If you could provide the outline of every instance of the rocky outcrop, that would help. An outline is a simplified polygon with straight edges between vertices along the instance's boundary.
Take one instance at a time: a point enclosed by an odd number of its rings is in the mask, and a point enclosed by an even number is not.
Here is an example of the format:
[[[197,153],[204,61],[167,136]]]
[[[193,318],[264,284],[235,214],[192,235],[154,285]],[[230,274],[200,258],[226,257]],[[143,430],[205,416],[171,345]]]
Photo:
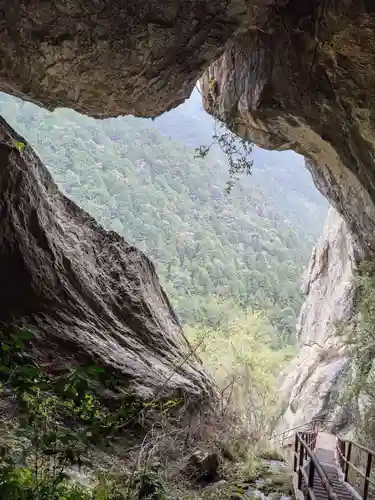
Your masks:
[[[0,90],[41,104],[51,109],[59,106],[70,107],[82,112],[99,117],[127,114],[154,116],[180,103],[189,96],[198,78],[207,65],[221,53],[227,40],[238,27],[245,14],[246,0],[68,0],[62,1],[18,0],[0,0]]]
[[[246,24],[228,45],[224,53],[206,72],[201,80],[205,108],[230,126],[238,135],[268,149],[293,149],[310,159],[307,164],[318,187],[346,221],[351,232],[357,236],[368,251],[375,251],[375,165],[374,161],[375,133],[374,117],[375,113],[375,3],[363,0],[327,1],[309,0],[283,0],[269,2],[249,13]]]
[[[74,366],[94,363],[104,367],[142,397],[181,395],[190,398],[207,397],[211,390],[210,382],[182,334],[180,325],[159,283],[153,265],[145,255],[113,232],[107,232],[91,217],[59,192],[50,175],[30,146],[0,119],[0,309],[1,328],[18,325],[29,329],[35,334],[34,345],[36,358],[51,372]]]
[[[301,311],[297,332],[300,347],[299,354],[289,367],[284,375],[280,390],[281,398],[285,403],[280,429],[287,429],[301,424],[319,416],[324,416],[329,419],[337,419],[336,426],[346,425],[348,416],[338,403],[338,398],[345,376],[349,369],[348,362],[345,356],[345,346],[342,325],[346,325],[356,313],[356,295],[353,283],[353,274],[358,262],[362,257],[362,252],[352,235],[348,231],[346,224],[340,215],[331,207],[325,226],[323,234],[313,253],[303,286],[306,298]]]

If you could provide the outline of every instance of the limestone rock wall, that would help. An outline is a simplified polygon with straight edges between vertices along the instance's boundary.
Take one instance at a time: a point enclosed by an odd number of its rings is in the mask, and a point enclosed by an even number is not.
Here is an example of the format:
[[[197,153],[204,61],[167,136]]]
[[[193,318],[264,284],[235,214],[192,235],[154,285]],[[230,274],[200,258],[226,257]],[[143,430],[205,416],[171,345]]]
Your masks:
[[[115,375],[142,398],[179,396],[189,399],[208,398],[212,392],[211,383],[195,355],[189,356],[190,348],[183,335],[180,325],[160,284],[153,265],[146,256],[115,233],[106,231],[89,215],[60,193],[47,170],[24,139],[17,134],[0,117],[0,327],[23,326],[35,333],[34,346],[36,358],[51,372],[85,364],[99,364]]]
[[[322,236],[313,252],[303,285],[305,296],[297,328],[297,334],[300,345],[299,354],[281,377],[280,399],[285,402],[280,428],[287,429],[304,423],[315,417],[326,415],[328,419],[337,419],[336,425],[340,427],[346,424],[346,416],[339,407],[337,397],[342,388],[348,368],[348,362],[345,355],[344,339],[340,325],[348,323],[356,314],[356,295],[353,283],[353,273],[362,255],[362,251],[355,239],[350,233],[344,220],[332,207],[328,215]]]
[[[346,221],[349,229],[369,252],[375,251],[375,37],[375,3],[364,0],[327,1],[307,0],[285,0],[276,3],[271,2],[250,12],[246,22],[226,47],[224,54],[210,66],[201,79],[203,99],[206,110],[224,122],[238,135],[268,149],[294,149],[309,159],[307,165],[317,186]]]
[[[132,114],[143,116],[155,116],[180,103],[189,96],[198,78],[207,65],[223,51],[226,42],[238,27],[246,13],[246,0],[18,0],[0,0],[0,90],[41,104],[51,109],[63,106],[98,117]]]

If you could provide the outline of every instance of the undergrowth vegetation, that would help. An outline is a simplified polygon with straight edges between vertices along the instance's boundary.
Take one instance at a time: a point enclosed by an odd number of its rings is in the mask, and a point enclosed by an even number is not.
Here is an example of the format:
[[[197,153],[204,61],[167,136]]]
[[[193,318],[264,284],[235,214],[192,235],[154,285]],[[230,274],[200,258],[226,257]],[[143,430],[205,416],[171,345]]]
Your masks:
[[[15,329],[1,332],[1,357],[0,362],[1,406],[12,410],[6,419],[0,420],[0,498],[10,500],[166,500],[174,498],[213,498],[211,490],[202,490],[201,486],[212,480],[202,479],[211,475],[225,480],[226,488],[216,492],[216,498],[225,498],[226,491],[236,491],[247,477],[247,487],[258,475],[264,475],[264,462],[278,456],[274,451],[263,447],[261,440],[265,438],[275,394],[275,377],[280,367],[292,353],[290,349],[276,350],[272,349],[272,338],[267,336],[267,323],[261,315],[253,314],[239,318],[220,330],[200,332],[191,330],[187,335],[197,343],[206,366],[215,377],[221,391],[211,415],[203,411],[195,418],[182,419],[184,408],[180,399],[171,399],[162,402],[138,400],[132,393],[122,388],[119,381],[99,366],[78,367],[57,375],[51,375],[37,362],[33,353],[34,336],[29,330]],[[113,471],[89,462],[92,450],[111,448],[111,453],[128,442],[124,438],[128,432],[140,434],[130,466],[119,468]],[[197,461],[197,469],[192,473],[183,459],[197,444],[202,450],[203,461]],[[106,390],[117,394],[109,403],[105,398]],[[172,425],[163,424],[163,420],[171,422],[173,412],[178,415]],[[85,481],[73,479],[82,470]],[[147,422],[150,413],[154,413],[154,423]]]
[[[2,422],[2,439],[0,453],[0,498],[10,500],[121,500],[147,497],[138,495],[143,491],[152,491],[154,499],[164,500],[164,489],[155,470],[134,470],[130,477],[121,483],[119,476],[112,476],[103,472],[98,474],[89,487],[69,482],[68,469],[82,466],[91,446],[106,445],[124,428],[131,424],[133,428],[137,426],[139,416],[150,410],[157,411],[159,415],[179,404],[178,400],[170,400],[164,403],[141,402],[132,394],[123,389],[115,402],[111,401],[111,407],[104,404],[101,392],[106,389],[119,390],[118,384],[115,378],[106,374],[103,368],[96,366],[74,369],[55,377],[48,375],[31,355],[32,333],[23,329],[15,330],[2,333],[0,371],[2,404],[13,403],[17,406],[14,418]]]
[[[282,369],[295,354],[295,349],[292,345],[281,348],[274,343],[271,329],[266,317],[261,313],[241,313],[234,319],[213,329],[206,329],[190,328],[186,329],[187,336],[193,345],[199,345],[198,352],[202,359],[206,368],[212,375],[217,384],[222,395],[223,404],[227,406],[228,412],[239,418],[242,427],[251,438],[257,440],[267,437],[272,424],[277,395],[276,379]]]

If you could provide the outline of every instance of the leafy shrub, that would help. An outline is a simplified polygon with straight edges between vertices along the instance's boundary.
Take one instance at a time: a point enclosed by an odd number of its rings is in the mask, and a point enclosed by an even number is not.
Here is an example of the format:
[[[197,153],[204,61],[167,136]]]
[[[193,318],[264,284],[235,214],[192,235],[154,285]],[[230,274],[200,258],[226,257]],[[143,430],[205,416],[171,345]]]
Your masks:
[[[238,315],[237,319],[215,329],[186,329],[187,336],[192,343],[199,346],[199,353],[208,371],[212,374],[222,393],[227,406],[238,415],[248,431],[254,438],[259,439],[267,434],[272,421],[276,399],[276,378],[285,364],[294,354],[294,348],[274,349],[270,327],[265,316],[259,313],[243,313]]]
[[[76,369],[54,378],[47,374],[30,355],[29,349],[33,335],[28,331],[20,329],[2,333],[0,371],[1,390],[4,397],[15,398],[19,405],[19,417],[14,433],[12,446],[3,446],[0,458],[0,498],[11,500],[130,500],[137,490],[141,499],[143,490],[152,490],[151,500],[166,500],[162,483],[155,472],[145,470],[129,480],[127,493],[122,491],[115,480],[104,474],[99,474],[97,483],[92,489],[70,483],[67,473],[70,466],[80,466],[84,455],[92,443],[111,436],[118,430],[137,418],[142,411],[156,408],[162,412],[168,411],[178,404],[178,400],[168,401],[164,404],[152,402],[146,403],[137,400],[135,396],[125,391],[117,407],[110,410],[102,403],[98,393],[101,384],[114,387],[117,381],[105,376],[105,371],[100,367],[88,367],[84,370]]]
[[[239,180],[241,175],[250,175],[253,164],[253,161],[251,155],[253,147],[253,144],[241,138],[230,130],[232,126],[228,126],[216,119],[213,127],[212,142],[209,146],[201,145],[195,149],[195,158],[206,158],[214,146],[217,146],[226,157],[228,161],[230,180],[227,182],[226,191],[229,194],[234,186],[235,181]]]

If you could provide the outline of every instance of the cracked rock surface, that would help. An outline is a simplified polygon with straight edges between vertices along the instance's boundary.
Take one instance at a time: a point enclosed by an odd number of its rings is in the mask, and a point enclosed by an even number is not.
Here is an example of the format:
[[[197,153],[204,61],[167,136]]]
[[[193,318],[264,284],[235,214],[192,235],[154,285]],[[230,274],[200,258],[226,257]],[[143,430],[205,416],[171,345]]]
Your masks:
[[[155,116],[180,103],[189,96],[198,78],[207,65],[222,52],[226,42],[238,27],[246,12],[246,0],[0,0],[0,89],[6,92],[43,105],[51,109],[61,106],[69,107],[96,117],[115,116],[126,114],[145,116]]]

